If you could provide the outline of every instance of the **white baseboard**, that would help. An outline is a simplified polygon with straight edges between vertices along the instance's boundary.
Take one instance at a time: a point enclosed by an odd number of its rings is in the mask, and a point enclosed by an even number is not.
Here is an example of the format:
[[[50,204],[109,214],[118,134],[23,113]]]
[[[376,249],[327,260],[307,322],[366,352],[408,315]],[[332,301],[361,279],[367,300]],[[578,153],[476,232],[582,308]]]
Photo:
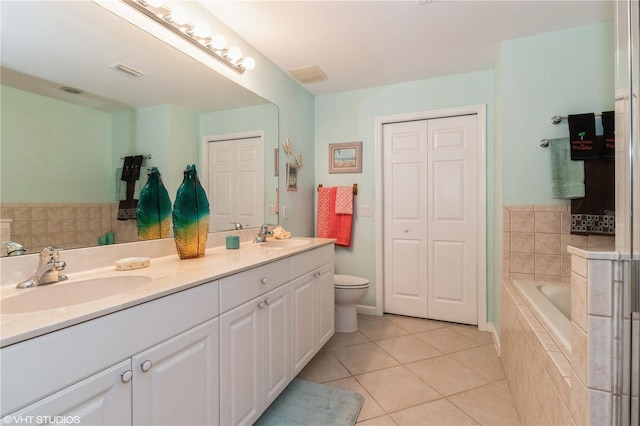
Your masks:
[[[374,306],[361,305],[357,305],[357,312],[361,314],[372,315],[374,316],[377,315],[377,308]]]
[[[489,322],[488,324],[487,322],[487,331],[491,331],[493,338],[494,346],[498,355],[499,356],[500,356],[501,350],[500,341],[500,337],[498,333],[497,333],[493,322]]]

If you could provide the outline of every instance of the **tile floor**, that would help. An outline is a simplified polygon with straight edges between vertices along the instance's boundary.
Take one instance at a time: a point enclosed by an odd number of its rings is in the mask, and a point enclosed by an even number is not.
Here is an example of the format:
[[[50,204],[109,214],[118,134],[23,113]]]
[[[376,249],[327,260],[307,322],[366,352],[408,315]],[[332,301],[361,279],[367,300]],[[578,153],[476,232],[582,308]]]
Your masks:
[[[325,346],[298,376],[298,378],[358,392],[364,396],[365,401],[358,419],[358,425],[520,425],[519,420],[500,360],[496,353],[490,333],[478,331],[477,327],[392,315],[380,317],[359,315],[359,330],[353,333],[336,333]]]

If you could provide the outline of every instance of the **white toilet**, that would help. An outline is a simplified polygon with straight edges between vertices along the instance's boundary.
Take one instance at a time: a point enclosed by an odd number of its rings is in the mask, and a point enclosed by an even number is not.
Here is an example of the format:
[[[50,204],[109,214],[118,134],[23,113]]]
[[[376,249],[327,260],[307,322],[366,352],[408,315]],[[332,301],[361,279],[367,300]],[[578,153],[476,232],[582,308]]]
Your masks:
[[[354,332],[358,330],[357,311],[356,305],[367,293],[369,286],[369,281],[364,278],[355,276],[335,274],[334,278],[335,302],[335,331],[343,333]]]

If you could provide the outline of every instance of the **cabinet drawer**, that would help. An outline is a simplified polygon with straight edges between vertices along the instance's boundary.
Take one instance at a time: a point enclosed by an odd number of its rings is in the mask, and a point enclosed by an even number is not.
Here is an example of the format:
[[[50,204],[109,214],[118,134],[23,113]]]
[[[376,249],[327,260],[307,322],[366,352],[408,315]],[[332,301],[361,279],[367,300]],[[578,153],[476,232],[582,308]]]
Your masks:
[[[287,258],[255,268],[224,278],[220,280],[220,313],[225,312],[251,299],[269,291],[289,281],[289,258]]]
[[[328,245],[322,246],[313,250],[307,251],[291,257],[291,279],[296,278],[314,269],[333,261],[334,259],[334,247],[333,243]]]

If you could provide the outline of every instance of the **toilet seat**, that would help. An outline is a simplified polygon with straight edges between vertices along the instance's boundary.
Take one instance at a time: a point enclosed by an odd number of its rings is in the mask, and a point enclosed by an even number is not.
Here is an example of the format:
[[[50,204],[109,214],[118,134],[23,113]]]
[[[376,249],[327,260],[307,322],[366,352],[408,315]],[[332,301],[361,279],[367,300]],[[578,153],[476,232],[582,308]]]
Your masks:
[[[366,288],[369,286],[369,282],[367,279],[360,277],[347,275],[336,274],[334,277],[334,287],[338,289],[351,290]]]

